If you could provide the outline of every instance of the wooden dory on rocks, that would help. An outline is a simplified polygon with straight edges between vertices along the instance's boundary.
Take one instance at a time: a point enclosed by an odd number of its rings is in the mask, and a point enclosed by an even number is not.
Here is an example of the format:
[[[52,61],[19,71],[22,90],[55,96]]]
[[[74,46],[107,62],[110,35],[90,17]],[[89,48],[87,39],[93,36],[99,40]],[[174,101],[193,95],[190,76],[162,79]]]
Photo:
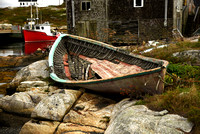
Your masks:
[[[139,90],[141,92],[147,93],[149,94],[162,93],[164,89],[164,84],[163,82],[168,62],[164,60],[155,59],[134,54],[119,48],[109,45],[105,43],[82,37],[66,34],[62,34],[55,42],[50,51],[49,56],[49,65],[51,70],[50,77],[55,81],[67,84],[69,86],[76,86],[100,92],[113,93],[119,93],[124,90],[133,91]]]

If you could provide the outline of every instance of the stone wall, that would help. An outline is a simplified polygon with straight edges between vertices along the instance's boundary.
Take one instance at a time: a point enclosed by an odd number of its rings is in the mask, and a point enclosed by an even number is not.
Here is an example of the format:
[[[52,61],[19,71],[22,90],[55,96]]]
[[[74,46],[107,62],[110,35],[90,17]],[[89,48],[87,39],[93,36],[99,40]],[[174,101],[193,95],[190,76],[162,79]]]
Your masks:
[[[164,38],[171,36],[172,27],[173,25],[172,21],[173,5],[173,1],[171,0],[168,1],[168,25],[169,26],[165,27],[164,26],[165,0],[145,0],[144,3],[144,7],[137,8],[133,7],[133,0],[119,0],[117,1],[113,0],[109,0],[108,4],[108,8],[109,28],[110,28],[116,32],[113,38],[118,41],[118,40],[126,43],[128,41],[127,40],[131,42],[137,41],[139,36],[140,41],[141,40],[150,40]],[[126,39],[127,35],[129,35],[128,38],[130,39]],[[116,25],[117,22],[119,26],[114,26]]]
[[[173,23],[172,24],[173,6],[173,0],[168,0],[168,26],[164,28],[165,0],[144,0],[144,7],[136,8],[133,5],[133,0],[87,0],[92,3],[90,10],[86,11],[81,11],[81,0],[74,1],[75,26],[73,28],[72,5],[71,0],[68,0],[66,3],[67,10],[68,30],[69,34],[73,34],[81,36],[87,37],[105,42],[116,43],[123,42],[121,43],[136,42],[138,39],[143,40],[148,40],[164,38],[171,36],[172,27]]]
[[[166,27],[164,27],[164,19],[144,19],[139,21],[139,39],[142,40],[148,41],[151,40],[161,39],[168,38],[172,38],[172,32],[173,26],[172,28],[173,23],[173,19],[168,19],[167,24],[169,25]]]

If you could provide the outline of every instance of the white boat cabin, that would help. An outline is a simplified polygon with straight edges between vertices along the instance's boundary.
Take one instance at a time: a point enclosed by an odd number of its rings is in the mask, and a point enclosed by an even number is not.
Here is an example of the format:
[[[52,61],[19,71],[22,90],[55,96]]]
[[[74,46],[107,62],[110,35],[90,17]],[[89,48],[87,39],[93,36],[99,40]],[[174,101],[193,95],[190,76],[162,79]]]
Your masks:
[[[47,35],[51,35],[51,36],[55,34],[56,34],[56,32],[52,33],[51,30],[49,22],[46,22],[42,24],[35,24],[34,20],[33,22],[27,22],[29,23],[24,25],[24,30],[30,30],[34,31],[43,32],[47,34]]]

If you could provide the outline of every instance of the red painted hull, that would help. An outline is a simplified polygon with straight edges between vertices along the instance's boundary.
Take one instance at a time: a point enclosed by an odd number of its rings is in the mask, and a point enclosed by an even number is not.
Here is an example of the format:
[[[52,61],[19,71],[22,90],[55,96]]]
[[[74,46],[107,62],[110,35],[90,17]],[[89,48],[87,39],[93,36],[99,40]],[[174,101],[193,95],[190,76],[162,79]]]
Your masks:
[[[36,51],[37,51],[38,48],[42,49],[40,50],[44,50],[44,49],[49,47],[47,46],[52,46],[54,42],[55,41],[45,41],[41,42],[25,42],[24,54],[25,53],[27,55],[34,53]]]
[[[58,35],[50,36],[43,32],[28,30],[23,30],[23,33],[25,42],[33,42],[48,41],[55,41],[57,39]]]

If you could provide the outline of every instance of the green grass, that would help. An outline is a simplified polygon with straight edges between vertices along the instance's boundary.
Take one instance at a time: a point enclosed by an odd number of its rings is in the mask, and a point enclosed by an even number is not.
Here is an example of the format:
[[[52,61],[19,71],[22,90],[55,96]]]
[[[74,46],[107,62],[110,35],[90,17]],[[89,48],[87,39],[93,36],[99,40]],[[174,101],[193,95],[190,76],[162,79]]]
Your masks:
[[[156,110],[162,110],[166,109],[167,110],[171,113],[175,113],[183,116],[186,117],[194,123],[199,126],[200,126],[200,114],[196,114],[197,110],[198,111],[200,112],[200,90],[199,86],[191,85],[193,86],[182,88],[177,87],[177,88],[173,90],[169,90],[164,93],[165,94],[160,95],[156,95],[148,97],[146,97],[143,101],[143,103],[147,105],[150,108]]]
[[[193,63],[196,61],[194,60],[189,59],[191,58],[186,58],[180,57],[182,58],[173,57],[173,53],[177,52],[181,52],[186,50],[190,50],[194,49],[199,50],[200,48],[200,42],[190,43],[192,42],[178,42],[180,43],[172,44],[168,44],[168,46],[163,48],[159,48],[155,49],[148,53],[145,53],[144,56],[152,57],[165,60],[170,61],[172,63]]]
[[[191,79],[200,80],[200,66],[192,66],[187,64],[183,64],[179,63],[180,64],[169,64],[168,69],[167,67],[167,71],[171,74],[174,73],[172,74],[176,74],[176,76],[186,80]]]
[[[55,6],[43,7],[39,8],[39,18],[42,19],[42,20],[43,22],[48,21],[54,26],[60,26],[65,25],[67,24],[66,19],[66,9],[64,4],[60,6]],[[19,8],[15,8],[11,9],[7,8],[0,9],[0,23],[7,23],[15,25],[19,25],[23,26],[26,21],[27,18],[30,18],[30,7],[17,7]],[[33,9],[33,16],[36,16],[36,10],[34,6]],[[39,21],[40,23],[41,21],[41,20]],[[42,18],[41,17],[42,14]]]
[[[136,104],[143,104],[147,105],[150,109],[159,111],[165,109],[169,111],[169,113],[178,114],[187,118],[195,124],[195,126],[192,132],[192,133],[197,134],[195,133],[200,133],[200,66],[192,66],[196,61],[189,58],[185,58],[181,57],[180,58],[174,57],[171,55],[176,52],[181,52],[187,50],[200,50],[200,42],[193,43],[189,42],[181,42],[177,43],[169,44],[168,47],[156,49],[148,53],[146,53],[143,55],[150,57],[167,60],[170,63],[167,69],[168,74],[166,74],[165,81],[171,85],[166,84],[165,87],[165,91],[163,94],[150,96],[145,96]]]

